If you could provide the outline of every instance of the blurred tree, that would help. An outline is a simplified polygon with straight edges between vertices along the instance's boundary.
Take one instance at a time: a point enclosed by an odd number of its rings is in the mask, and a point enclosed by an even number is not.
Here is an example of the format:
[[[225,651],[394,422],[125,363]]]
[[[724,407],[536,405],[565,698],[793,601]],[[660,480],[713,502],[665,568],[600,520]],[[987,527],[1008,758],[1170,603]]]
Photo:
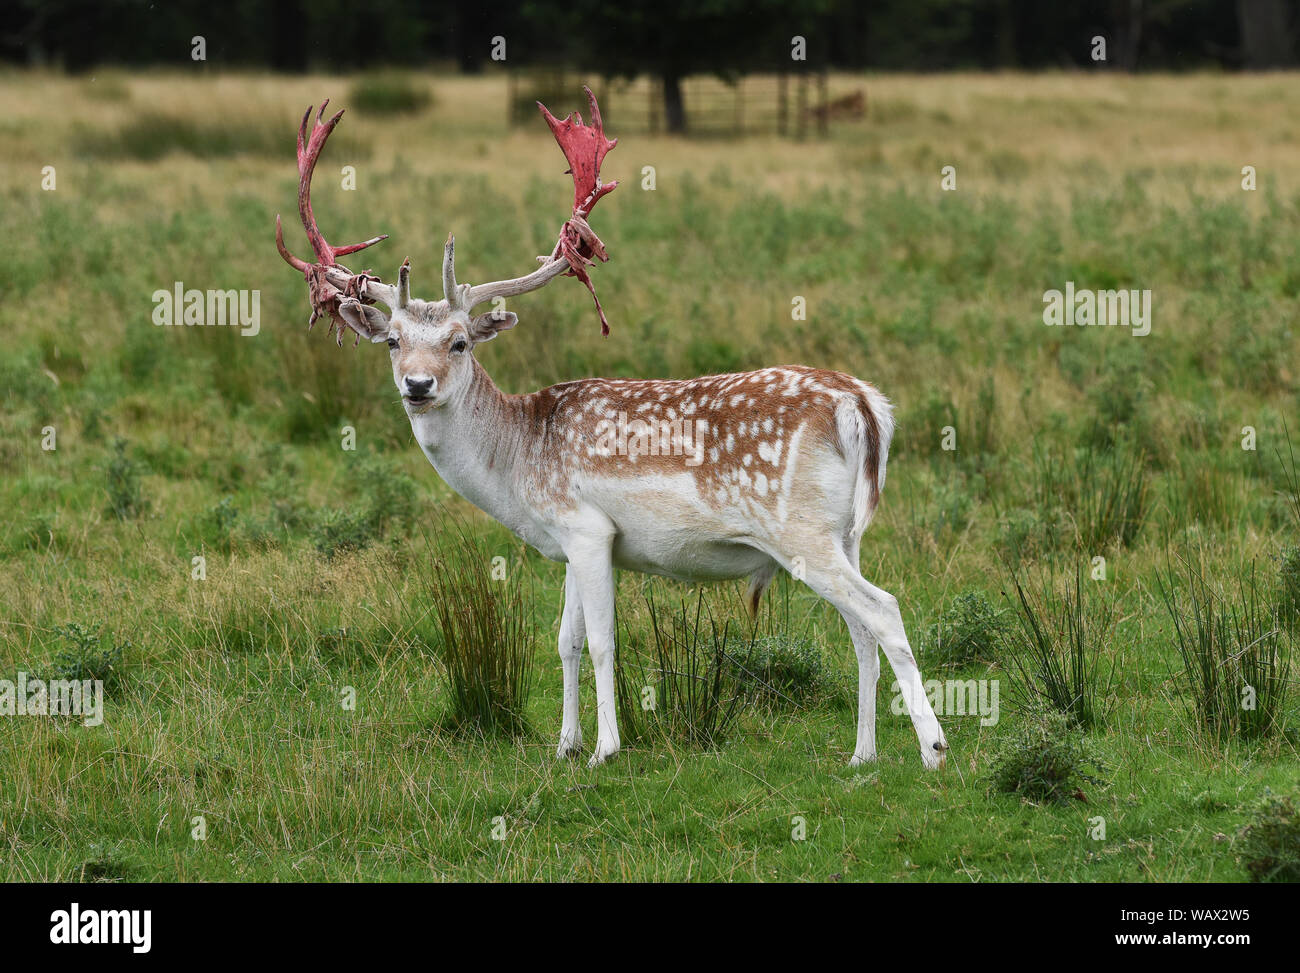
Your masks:
[[[665,116],[676,130],[688,124],[680,79],[703,71],[730,78],[745,72],[826,67],[925,70],[1063,67],[1098,68],[1089,55],[1094,35],[1108,38],[1108,63],[1125,69],[1193,69],[1211,65],[1263,69],[1295,65],[1298,38],[1295,0],[1084,0],[1049,4],[1038,0],[678,0],[442,0],[368,0],[362,11],[348,0],[230,0],[218,6],[201,0],[7,0],[0,22],[0,60],[84,71],[101,64],[192,66],[191,37],[204,36],[210,66],[265,66],[285,72],[318,69],[352,71],[444,61],[475,72],[489,62],[493,36],[506,37],[510,65],[546,62],[576,64],[612,77],[649,73],[662,79]],[[807,61],[791,61],[791,40],[797,35],[807,39]]]
[[[301,72],[307,68],[307,53],[306,34],[303,28],[305,21],[303,3],[299,0],[282,0],[271,6],[268,28],[275,39],[269,50],[269,65],[274,70],[288,72]]]
[[[1274,69],[1295,66],[1294,5],[1286,0],[1237,0],[1237,13],[1239,22],[1244,66],[1251,69]]]
[[[833,32],[834,0],[802,0],[796,4],[781,0],[662,0],[656,3],[610,3],[606,0],[533,0],[523,9],[538,28],[549,27],[549,36],[556,37],[566,58],[608,77],[632,77],[645,72],[661,78],[666,128],[674,133],[687,130],[687,111],[680,82],[689,75],[707,72],[729,80],[748,70],[802,70],[811,65],[826,65],[826,37]],[[803,60],[793,60],[795,37],[803,38]]]

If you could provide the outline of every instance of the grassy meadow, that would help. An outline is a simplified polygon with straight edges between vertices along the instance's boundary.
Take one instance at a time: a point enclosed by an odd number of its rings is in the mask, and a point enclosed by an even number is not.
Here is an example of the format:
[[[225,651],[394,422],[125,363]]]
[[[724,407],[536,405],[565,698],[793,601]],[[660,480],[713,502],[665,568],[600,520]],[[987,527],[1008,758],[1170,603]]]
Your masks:
[[[0,679],[75,673],[105,678],[105,722],[0,715],[0,877],[9,880],[514,880],[1245,881],[1261,842],[1294,861],[1299,823],[1274,807],[1274,831],[1249,830],[1263,798],[1294,793],[1300,770],[1294,632],[1300,631],[1300,496],[1284,426],[1300,455],[1300,87],[1293,76],[952,75],[831,78],[830,97],[865,88],[869,114],[820,140],[624,138],[603,167],[622,183],[592,218],[613,259],[593,274],[613,330],[606,340],[583,287],[568,279],[512,303],[521,325],[476,353],[502,389],[514,393],[585,376],[680,377],[793,362],[843,370],[874,383],[896,402],[899,425],[882,506],[863,543],[863,575],[897,595],[925,679],[999,680],[1000,720],[939,712],[952,751],[942,771],[923,772],[909,719],[891,712],[893,673],[882,663],[876,765],[853,768],[856,662],[839,615],[786,576],[771,588],[758,621],[760,644],[807,663],[778,697],[746,699],[711,738],[645,733],[602,769],[555,759],[562,677],[555,647],[564,567],[544,560],[448,490],[415,447],[383,351],[308,333],[305,285],[275,253],[273,219],[283,213],[290,249],[308,252],[295,213],[294,131],[305,106],[326,97],[349,110],[318,166],[313,204],[324,234],[337,245],[388,232],[390,239],[348,263],[391,279],[409,254],[415,294],[438,297],[442,240],[454,230],[462,282],[524,274],[552,244],[572,198],[563,162],[544,124],[506,132],[504,79],[408,76],[422,96],[401,110],[346,77],[100,73],[93,77],[0,73],[0,220],[10,239],[0,284]],[[455,728],[437,602],[473,550],[503,566],[532,656],[517,732],[476,734]],[[1152,329],[1045,327],[1042,294],[1066,285],[1152,290]],[[184,287],[260,291],[260,329],[153,326],[153,291]],[[697,592],[627,574],[620,579],[621,666],[653,641],[652,616],[694,615]],[[750,641],[738,583],[707,588],[704,605],[739,654]],[[1045,662],[1065,660],[1091,705],[1061,723]],[[584,660],[581,710],[588,748],[596,741],[591,666]],[[1233,708],[1244,688],[1259,695],[1257,709]],[[956,191],[940,189],[942,167],[956,167]],[[1059,788],[1015,786],[1050,776]]]

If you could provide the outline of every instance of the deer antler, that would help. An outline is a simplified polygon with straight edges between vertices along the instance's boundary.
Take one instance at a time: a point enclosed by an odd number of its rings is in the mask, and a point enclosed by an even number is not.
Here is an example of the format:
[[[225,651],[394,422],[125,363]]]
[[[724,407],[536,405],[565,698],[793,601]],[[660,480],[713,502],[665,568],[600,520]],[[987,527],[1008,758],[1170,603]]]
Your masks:
[[[606,137],[598,104],[590,89],[584,85],[591,111],[591,126],[585,125],[577,111],[562,121],[555,118],[541,102],[536,103],[569,163],[575,187],[572,217],[563,224],[555,249],[549,257],[538,257],[544,265],[528,276],[469,287],[455,285],[454,260],[454,240],[450,237],[445,250],[443,275],[446,300],[467,309],[496,297],[510,297],[538,289],[563,274],[579,278],[590,292],[601,320],[603,336],[609,334],[609,326],[587,270],[597,258],[603,262],[610,258],[603,244],[586,221],[598,200],[618,186],[617,181],[602,184],[598,174],[604,157],[618,142]]]
[[[338,309],[340,301],[346,298],[355,298],[365,303],[374,303],[374,298],[367,294],[366,290],[390,289],[377,278],[366,274],[355,275],[337,262],[337,258],[362,250],[387,238],[386,234],[359,243],[341,247],[332,247],[320,232],[312,211],[310,196],[312,174],[322,148],[344,113],[341,109],[327,121],[322,122],[328,99],[320,106],[309,136],[307,126],[313,107],[308,107],[300,125],[297,142],[297,161],[299,176],[298,207],[300,218],[318,262],[313,264],[296,257],[285,247],[280,215],[276,216],[276,244],[282,258],[293,267],[303,273],[308,286],[312,312],[309,322],[309,329],[321,315],[331,318],[331,329],[338,327],[338,344],[342,343],[343,327],[348,324],[340,315]],[[339,270],[345,279],[341,288]]]
[[[587,270],[597,260],[609,260],[605,246],[586,221],[597,201],[618,186],[618,182],[601,183],[599,173],[602,160],[618,141],[605,136],[601,114],[593,92],[584,86],[591,110],[591,126],[585,125],[577,111],[561,122],[538,101],[539,108],[565,156],[575,183],[572,216],[563,224],[553,253],[537,258],[543,265],[527,276],[474,286],[456,283],[454,260],[454,238],[449,236],[445,247],[443,269],[444,295],[450,307],[466,310],[497,297],[510,297],[536,290],[560,275],[577,276],[591,294],[601,320],[603,334],[608,336],[609,326]],[[399,286],[388,285],[369,273],[354,274],[337,262],[337,258],[366,248],[387,238],[383,235],[346,247],[333,247],[325,240],[315,221],[310,202],[311,178],[322,148],[343,115],[342,109],[323,123],[326,101],[318,111],[316,120],[308,136],[309,106],[300,126],[297,151],[299,178],[299,215],[318,262],[310,263],[292,255],[284,244],[280,216],[276,218],[276,244],[283,259],[305,276],[312,310],[309,326],[325,315],[337,326],[340,345],[344,326],[352,328],[360,337],[370,337],[340,315],[340,303],[351,298],[370,305],[377,301],[393,308],[405,307],[409,300],[409,263],[403,265]]]

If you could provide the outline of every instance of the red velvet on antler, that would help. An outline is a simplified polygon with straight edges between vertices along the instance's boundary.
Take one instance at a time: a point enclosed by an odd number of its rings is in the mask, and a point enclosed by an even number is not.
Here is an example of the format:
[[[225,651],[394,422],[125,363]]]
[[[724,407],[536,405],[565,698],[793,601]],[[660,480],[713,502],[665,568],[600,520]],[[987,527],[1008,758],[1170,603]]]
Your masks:
[[[601,320],[602,335],[609,335],[609,326],[587,270],[597,258],[603,262],[609,259],[603,244],[585,220],[599,199],[619,185],[616,181],[602,185],[599,175],[600,166],[606,154],[616,146],[618,140],[606,138],[598,104],[589,87],[584,86],[591,112],[591,126],[584,125],[579,112],[574,112],[563,121],[556,119],[539,100],[538,106],[569,164],[575,187],[573,215],[563,226],[552,259],[566,258],[571,266],[565,276],[576,276],[586,286],[592,297]]]
[[[337,263],[337,258],[362,250],[387,238],[385,234],[360,243],[339,247],[330,246],[320,231],[313,215],[310,197],[311,179],[322,148],[345,112],[341,109],[326,122],[321,122],[328,103],[328,99],[320,106],[309,137],[308,124],[313,108],[309,106],[301,121],[297,142],[297,159],[299,175],[298,208],[301,221],[318,262],[313,265],[291,254],[284,243],[280,216],[276,217],[276,243],[282,258],[303,273],[309,289],[309,300],[312,308],[309,329],[322,314],[331,318],[331,328],[338,326],[338,344],[342,343],[343,329],[346,323],[339,314],[338,307],[341,300],[350,296],[369,303],[361,286],[369,275],[355,275]],[[337,266],[349,275],[347,286],[341,290],[327,278],[327,269]]]
[[[539,102],[540,109],[567,160],[574,182],[574,202],[571,216],[563,225],[551,256],[539,258],[544,265],[526,276],[472,286],[455,283],[454,242],[450,236],[444,249],[443,284],[447,305],[467,311],[484,302],[535,291],[560,275],[576,276],[590,292],[601,320],[602,334],[609,334],[609,326],[587,269],[597,260],[609,260],[605,246],[586,221],[598,200],[617,186],[617,182],[600,183],[601,162],[618,141],[605,136],[600,109],[590,89],[585,87],[591,111],[591,125],[585,125],[577,112],[559,121]],[[316,223],[310,201],[310,181],[323,146],[343,115],[342,110],[323,122],[326,103],[318,110],[315,124],[308,134],[309,108],[302,121],[298,134],[299,215],[318,262],[310,263],[292,255],[285,246],[280,218],[276,219],[276,243],[282,257],[306,278],[312,310],[310,325],[325,314],[339,327],[339,344],[344,326],[356,329],[359,337],[368,337],[357,324],[350,324],[340,314],[340,303],[351,298],[370,305],[377,300],[396,309],[406,306],[405,276],[396,288],[367,273],[355,274],[337,263],[337,258],[379,243],[385,236],[343,247],[333,247],[325,240]]]

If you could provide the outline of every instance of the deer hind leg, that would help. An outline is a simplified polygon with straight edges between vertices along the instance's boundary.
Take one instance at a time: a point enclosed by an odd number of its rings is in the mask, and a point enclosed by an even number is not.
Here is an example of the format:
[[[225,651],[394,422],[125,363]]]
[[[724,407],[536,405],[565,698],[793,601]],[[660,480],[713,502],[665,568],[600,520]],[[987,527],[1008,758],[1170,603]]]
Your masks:
[[[857,656],[859,676],[858,693],[858,718],[856,744],[849,766],[856,766],[877,760],[877,753],[875,733],[877,688],[880,670],[878,638],[850,613],[841,612],[849,630]]]
[[[560,620],[559,651],[563,675],[563,708],[562,725],[556,758],[563,758],[577,753],[582,747],[582,732],[579,720],[579,675],[586,630],[582,603],[572,565],[566,567],[564,603]]]
[[[848,623],[859,659],[859,714],[858,743],[853,762],[869,759],[874,751],[874,679],[878,676],[879,662],[875,655],[875,644],[879,644],[893,668],[917,734],[923,763],[930,769],[943,764],[947,749],[946,739],[925,693],[920,674],[909,645],[898,604],[893,595],[867,582],[842,549],[835,547],[825,555],[806,559],[805,579],[811,588],[837,608]]]
[[[597,697],[597,744],[588,766],[595,767],[617,753],[621,746],[617,722],[614,663],[615,635],[615,588],[611,546],[612,533],[576,538],[565,547],[568,564],[566,576],[574,579],[579,597],[586,629],[588,647],[593,663]]]
[[[842,613],[854,645],[859,670],[857,738],[850,766],[856,766],[877,760],[877,751],[875,733],[878,678],[880,673],[879,639],[870,631],[851,613]],[[844,540],[844,550],[851,567],[860,564],[859,541],[849,536]]]

